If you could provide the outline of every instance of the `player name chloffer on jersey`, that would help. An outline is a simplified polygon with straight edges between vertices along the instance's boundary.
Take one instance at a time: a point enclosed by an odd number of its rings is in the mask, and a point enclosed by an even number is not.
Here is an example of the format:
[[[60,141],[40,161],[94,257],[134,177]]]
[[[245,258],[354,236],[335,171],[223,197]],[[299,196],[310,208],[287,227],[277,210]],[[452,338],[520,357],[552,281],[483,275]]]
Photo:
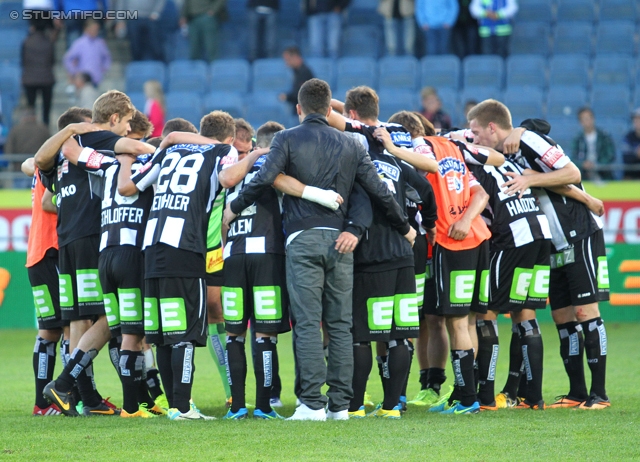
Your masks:
[[[93,175],[104,179],[104,187],[102,195],[101,232],[100,251],[110,246],[129,245],[141,248],[146,224],[153,196],[152,190],[137,193],[132,196],[126,197],[119,194],[117,184],[118,173],[121,165],[115,157],[113,152],[98,152],[86,147],[81,153],[78,159],[78,167]],[[132,164],[131,168],[134,173],[144,165],[137,161]]]
[[[219,172],[237,162],[238,156],[236,149],[228,145],[203,145],[179,144],[155,153],[151,161],[147,163],[132,176],[132,180],[140,191],[144,191],[152,185],[157,184],[143,241],[143,249],[151,245],[164,244],[180,249],[206,255],[206,238],[208,214],[216,197],[221,191],[218,179]]]
[[[470,169],[490,197],[487,208],[481,213],[492,233],[492,237],[490,241],[492,251],[496,251],[523,246],[535,240],[551,239],[551,234],[547,217],[540,208],[536,198],[530,189],[526,190],[522,198],[518,198],[518,195],[508,195],[502,192],[503,185],[511,178],[505,174],[509,172],[522,174],[522,169],[510,160],[506,160],[501,167],[469,165]]]
[[[542,209],[548,218],[552,236],[552,242],[556,250],[561,250],[603,228],[603,223],[601,219],[589,211],[585,205],[577,201],[555,193],[543,188],[535,188],[534,192],[538,198]],[[529,168],[542,173],[550,172],[564,167],[571,162],[568,156],[548,137],[529,131],[525,131],[521,139],[521,151],[514,156],[515,162],[524,168]],[[582,184],[577,185],[582,189]]]
[[[232,255],[245,254],[261,254],[268,253],[285,255],[285,251],[281,212],[282,208],[282,197],[274,188],[268,188],[256,202],[243,210],[230,225],[223,254],[225,259]],[[266,160],[266,154],[257,159],[251,170],[239,184],[227,191],[226,201],[229,202],[235,199],[244,187],[257,173]]]

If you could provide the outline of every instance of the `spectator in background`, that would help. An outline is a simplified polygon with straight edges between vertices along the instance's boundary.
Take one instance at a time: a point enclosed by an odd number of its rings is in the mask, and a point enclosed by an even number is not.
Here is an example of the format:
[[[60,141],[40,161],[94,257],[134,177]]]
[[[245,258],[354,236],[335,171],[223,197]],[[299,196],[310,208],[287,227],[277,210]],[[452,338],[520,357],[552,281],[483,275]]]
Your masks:
[[[463,119],[461,125],[461,127],[465,128],[469,128],[469,124],[467,116],[469,112],[474,106],[478,104],[478,101],[474,100],[467,100],[464,105],[463,112]]]
[[[632,119],[633,129],[625,135],[622,148],[623,161],[626,166],[634,166],[637,170],[625,169],[624,179],[640,179],[640,108],[637,108],[633,113]]]
[[[100,95],[99,91],[95,87],[92,82],[91,76],[85,72],[80,72],[74,76],[73,83],[75,87],[75,97],[76,101],[73,105],[81,108],[92,109],[95,101]]]
[[[286,65],[293,70],[294,77],[292,86],[290,92],[280,94],[279,98],[281,101],[285,101],[291,104],[293,109],[293,114],[297,116],[296,105],[298,102],[298,92],[303,84],[314,77],[312,72],[306,64],[305,64],[300,51],[298,47],[294,46],[285,49],[282,55]]]
[[[384,28],[386,49],[389,56],[394,56],[400,54],[398,51],[398,28],[400,28],[403,41],[404,54],[408,56],[413,56],[415,47],[415,20],[414,16],[415,10],[415,4],[414,0],[380,0],[378,8],[378,12],[384,17]]]
[[[478,22],[471,14],[469,8],[472,0],[458,0],[459,10],[459,14],[456,22],[452,30],[452,35],[451,40],[453,53],[461,59],[469,55],[473,55],[478,54]]]
[[[492,54],[499,55],[505,59],[508,55],[509,39],[512,33],[512,21],[518,10],[517,0],[472,0],[469,8],[472,16],[479,21],[479,27],[478,31],[481,39],[481,49],[483,54]]]
[[[54,45],[51,35],[47,33],[45,22],[37,21],[30,28],[30,32],[22,44],[21,54],[22,66],[22,84],[25,90],[29,108],[35,108],[37,93],[41,94],[43,111],[42,118],[45,125],[49,125],[49,117],[52,99],[52,91],[55,81],[53,67],[55,63],[54,52]]]
[[[599,181],[600,180],[610,180],[613,178],[612,171],[608,170],[599,170],[599,166],[611,164],[615,161],[615,148],[614,143],[610,135],[595,126],[595,119],[593,111],[590,108],[584,107],[578,111],[578,119],[583,130],[573,139],[571,159],[581,171],[583,180]]]
[[[72,11],[99,11],[104,13],[107,8],[107,0],[64,0],[62,1],[57,1],[56,4],[63,7],[63,11],[68,14]],[[64,25],[66,33],[66,41],[67,49],[71,47],[74,42],[78,39],[86,28],[83,20],[80,14],[70,14],[70,18],[66,19]]]
[[[310,52],[313,57],[323,57],[338,58],[340,42],[342,30],[342,16],[351,0],[304,0],[303,6],[308,18],[308,27]]]
[[[443,111],[441,101],[434,87],[424,87],[421,92],[421,98],[423,110],[421,112],[422,115],[433,124],[434,128],[449,130],[452,126],[450,116]]]
[[[29,25],[36,26],[41,22],[45,30],[51,30],[50,33],[52,42],[55,42],[62,27],[62,23],[59,19],[54,21],[51,15],[52,10],[56,9],[57,0],[23,0],[23,9],[27,10],[32,10],[34,13]]]
[[[126,34],[129,39],[132,61],[153,60],[164,61],[164,47],[163,34],[159,20],[162,12],[165,6],[166,0],[115,0],[115,9],[121,11],[137,11],[137,18],[125,21],[119,21],[116,25],[116,29],[126,29]],[[116,32],[118,36],[123,36],[124,34]]]
[[[161,83],[156,80],[149,80],[144,83],[143,89],[145,94],[146,100],[144,111],[153,127],[150,137],[158,137],[162,136],[162,130],[164,126],[165,112],[164,94]]]
[[[276,56],[277,48],[277,22],[279,6],[279,0],[248,0],[247,6],[248,10],[249,28],[248,32],[249,46],[248,55],[250,61],[262,58],[272,58]]]
[[[111,66],[111,58],[109,50],[104,39],[98,37],[100,30],[100,24],[93,20],[87,20],[85,24],[83,35],[75,41],[67,52],[64,57],[64,66],[71,77],[82,71],[90,75],[94,86],[98,86]]]
[[[5,154],[27,154],[34,155],[42,145],[51,136],[48,127],[37,120],[34,109],[29,107],[22,110],[20,121],[11,128],[6,140],[4,150]]]
[[[181,26],[188,24],[189,31],[190,59],[195,60],[204,59],[209,62],[213,61],[216,57],[218,52],[218,31],[220,22],[225,21],[227,17],[226,0],[184,0],[180,22]]]
[[[449,51],[451,30],[457,19],[459,13],[457,0],[417,0],[415,10],[416,17],[418,24],[423,30],[426,40],[426,45],[427,55],[432,55],[447,54]]]

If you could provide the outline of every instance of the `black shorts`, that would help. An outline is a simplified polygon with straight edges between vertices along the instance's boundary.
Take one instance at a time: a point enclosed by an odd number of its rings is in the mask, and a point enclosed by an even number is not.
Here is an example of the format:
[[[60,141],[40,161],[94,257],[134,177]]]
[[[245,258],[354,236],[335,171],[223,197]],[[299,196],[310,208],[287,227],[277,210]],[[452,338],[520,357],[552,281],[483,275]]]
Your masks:
[[[224,279],[223,278],[224,273],[223,270],[221,270],[211,273],[206,273],[205,277],[206,287],[222,287]]]
[[[355,272],[353,288],[353,323],[352,332],[354,342],[377,341],[387,342],[391,340],[413,338],[417,337],[419,333],[419,312],[416,298],[415,275],[413,266],[398,269],[379,272]]]
[[[433,251],[434,269],[437,299],[437,315],[462,316],[467,315],[471,311],[478,313],[487,313],[489,289],[488,285],[489,271],[489,241],[484,241],[479,246],[467,250],[453,251],[436,244]]]
[[[62,314],[62,319],[71,321],[85,319],[91,319],[105,314],[102,289],[100,283],[98,267],[99,251],[99,236],[95,235],[78,239],[60,248],[59,253],[59,284],[60,306]]]
[[[437,306],[437,293],[434,274],[433,273],[433,259],[428,259],[426,265],[426,274],[424,290],[424,299],[423,306],[421,310],[421,319],[424,319],[424,315],[438,315]]]
[[[574,244],[561,252],[551,254],[551,266],[549,290],[550,305],[552,310],[573,306],[579,306],[609,300],[609,277],[603,231],[599,230],[590,236]]]
[[[192,278],[164,277],[146,279],[144,295],[144,327],[147,343],[153,343],[157,345],[171,345],[183,342],[191,342],[198,346],[206,346],[207,334],[206,286],[203,278]]]
[[[221,298],[226,331],[235,334],[243,334],[247,329],[249,320],[255,332],[280,334],[290,331],[289,302],[286,286],[286,267],[284,255],[270,254],[240,254],[230,256],[225,260],[224,281],[221,291]]]
[[[414,258],[414,266],[416,285],[416,290],[418,306],[421,312],[423,306],[425,291],[424,293],[427,267],[427,242],[426,235],[417,234],[413,248]]]
[[[58,270],[58,249],[51,248],[47,250],[43,259],[31,267],[27,268],[30,282],[32,290],[38,325],[38,329],[47,330],[58,329],[64,326],[65,322],[63,321],[60,308]]]
[[[490,253],[490,282],[489,309],[503,313],[525,309],[542,309],[546,307],[549,290],[549,280],[550,276],[549,257],[551,244],[549,240],[537,240],[523,246]]]
[[[106,317],[113,337],[117,337],[122,334],[144,335],[143,300],[144,276],[144,257],[142,251],[137,247],[129,245],[108,247],[101,252],[99,260],[99,273],[104,295]]]

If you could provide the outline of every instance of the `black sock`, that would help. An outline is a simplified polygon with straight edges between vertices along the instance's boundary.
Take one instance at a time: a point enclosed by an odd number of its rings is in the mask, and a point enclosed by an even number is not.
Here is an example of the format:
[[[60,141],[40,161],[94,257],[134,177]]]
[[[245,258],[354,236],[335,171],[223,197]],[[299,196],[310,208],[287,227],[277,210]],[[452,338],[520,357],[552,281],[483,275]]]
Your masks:
[[[590,369],[592,378],[591,389],[591,395],[596,395],[604,399],[608,399],[605,387],[607,350],[607,336],[605,327],[602,319],[599,317],[583,322],[582,324],[584,335],[584,347],[588,365]]]
[[[387,360],[389,356],[386,355],[382,356],[378,356],[376,357],[378,368],[380,378],[384,394],[386,394],[386,390],[388,383],[389,374],[388,369],[388,365]]]
[[[454,374],[456,377],[456,386],[458,390],[458,394],[461,405],[467,407],[473,405],[477,400],[473,371],[474,357],[473,349],[467,350],[452,350],[451,354]]]
[[[270,396],[272,398],[280,398],[282,389],[282,384],[281,379],[279,373],[279,364],[278,351],[276,346],[273,352],[272,364],[273,366],[273,374],[272,372],[273,377],[272,386]]]
[[[172,406],[176,408],[182,413],[190,412],[190,405],[191,393],[195,369],[194,358],[195,349],[193,343],[189,342],[182,342],[172,346],[171,366],[173,374],[173,402]]]
[[[524,395],[528,403],[532,404],[536,404],[542,401],[543,354],[543,344],[540,329],[537,320],[534,319],[517,324],[520,334],[520,339],[522,347],[524,371],[527,381],[526,395]]]
[[[170,407],[175,407],[173,404],[173,381],[172,358],[172,349],[171,345],[157,345],[156,350],[156,361],[165,391],[166,397]]]
[[[33,368],[35,380],[35,405],[42,409],[48,407],[49,403],[43,396],[43,389],[53,378],[56,355],[56,342],[45,340],[37,335],[35,343],[33,357]]]
[[[476,320],[476,329],[478,337],[478,345],[479,345],[477,358],[478,372],[478,397],[481,404],[489,405],[493,403],[495,399],[495,376],[499,350],[499,343],[497,327],[497,322],[493,320]]]
[[[569,396],[578,400],[586,400],[588,397],[585,380],[583,358],[584,354],[584,342],[581,325],[574,321],[568,323],[557,325],[560,338],[560,353],[564,363],[566,372],[569,378],[570,384]]]
[[[236,413],[242,408],[246,408],[245,395],[247,368],[245,345],[245,338],[238,336],[227,336],[226,353],[227,374],[232,396],[232,401],[231,412]]]
[[[115,338],[111,338],[108,344],[109,354],[110,359],[112,364],[116,370],[119,376],[121,370],[120,357],[120,353],[122,342],[122,337],[120,336]]]
[[[123,391],[123,408],[127,413],[132,414],[138,411],[138,390],[139,386],[142,381],[144,357],[141,351],[121,350],[118,355],[120,363],[120,375]]]
[[[77,380],[83,370],[88,367],[97,352],[93,349],[89,354],[76,348],[70,356],[65,367],[56,380],[55,388],[62,392],[68,392],[72,389],[74,384]]]
[[[350,402],[349,408],[349,412],[353,412],[358,411],[363,404],[368,378],[372,368],[372,352],[370,342],[363,342],[359,343],[355,343],[353,347],[353,354],[354,362],[352,384],[353,392],[353,396]]]
[[[147,384],[146,377],[146,372],[143,365],[142,379],[139,383],[137,390],[137,400],[138,404],[143,405],[148,409],[152,409],[155,405],[155,401],[151,395]]]
[[[156,368],[146,369],[146,380],[145,380],[148,391],[150,395],[154,400],[163,394],[160,381],[159,372]]]
[[[520,336],[517,325],[512,325],[512,333],[509,351],[509,371],[507,380],[502,392],[508,395],[511,399],[515,399],[518,395],[518,387],[521,379],[522,359],[522,350],[520,340]]]
[[[66,366],[69,359],[69,340],[67,339],[63,339],[60,343],[60,352],[62,363],[63,363],[63,367]]]
[[[402,339],[393,340],[388,343],[388,353],[387,362],[389,377],[383,400],[382,409],[387,410],[391,410],[399,404],[401,393],[405,383],[410,365],[410,356],[408,346],[406,340]]]
[[[430,388],[434,390],[438,395],[440,394],[441,386],[446,380],[445,370],[441,368],[428,368],[426,375],[426,384],[425,388]]]
[[[273,384],[273,357],[277,342],[277,337],[257,337],[255,344],[256,355],[254,368],[256,383],[256,408],[265,413],[269,413],[273,410],[270,405],[271,391]]]
[[[413,360],[414,354],[414,346],[410,339],[407,339],[409,354],[409,368],[407,372],[407,376],[404,383],[400,396],[402,396],[406,397],[406,392],[409,379],[411,370],[411,365]]]
[[[421,388],[421,390],[424,390],[428,388],[428,370],[430,369],[420,369],[419,374],[419,381]]]

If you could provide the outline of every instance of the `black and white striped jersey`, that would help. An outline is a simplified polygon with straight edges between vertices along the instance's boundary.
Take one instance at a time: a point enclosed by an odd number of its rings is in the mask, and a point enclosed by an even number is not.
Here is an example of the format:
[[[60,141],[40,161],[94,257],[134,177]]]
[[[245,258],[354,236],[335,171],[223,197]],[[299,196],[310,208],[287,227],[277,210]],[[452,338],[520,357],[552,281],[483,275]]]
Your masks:
[[[153,191],[149,189],[128,197],[122,196],[118,193],[117,183],[118,175],[121,165],[115,157],[113,152],[100,152],[85,148],[78,159],[78,168],[103,179],[101,227],[100,251],[110,246],[129,245],[141,248],[145,229],[153,197]],[[144,165],[140,161],[135,161],[131,168],[134,173]]]
[[[165,244],[171,247],[196,253],[206,256],[206,241],[209,213],[215,199],[222,189],[218,180],[218,175],[221,170],[237,162],[238,155],[236,149],[228,145],[205,145],[179,144],[155,153],[151,161],[142,167],[131,177],[139,191],[144,191],[155,183],[156,188],[143,241],[143,248],[158,244]]]
[[[507,172],[522,173],[522,169],[510,160],[506,160],[501,167],[469,165],[470,169],[483,187],[489,196],[489,201],[482,215],[490,229],[492,236],[490,242],[491,250],[496,251],[523,246],[536,240],[551,239],[551,234],[547,217],[540,208],[537,199],[529,188],[520,200],[517,195],[508,195],[503,192],[502,185],[511,179],[506,174]]]
[[[235,220],[231,222],[227,235],[227,240],[222,254],[225,259],[232,255],[245,254],[285,254],[285,240],[282,222],[281,205],[282,201],[279,193],[273,188],[268,188],[257,201],[240,212]],[[260,169],[266,159],[266,154],[257,159],[251,170],[241,182],[233,188],[227,190],[226,199],[229,202],[235,199],[246,184],[250,182]]]
[[[541,207],[548,219],[552,236],[552,243],[556,250],[562,250],[603,228],[603,221],[591,212],[584,204],[543,188],[535,188],[534,192],[537,196]],[[520,151],[513,156],[514,162],[524,168],[530,168],[538,172],[545,173],[563,168],[570,163],[570,159],[556,143],[549,137],[530,131],[525,131],[521,140]],[[575,185],[583,189],[582,184]]]

